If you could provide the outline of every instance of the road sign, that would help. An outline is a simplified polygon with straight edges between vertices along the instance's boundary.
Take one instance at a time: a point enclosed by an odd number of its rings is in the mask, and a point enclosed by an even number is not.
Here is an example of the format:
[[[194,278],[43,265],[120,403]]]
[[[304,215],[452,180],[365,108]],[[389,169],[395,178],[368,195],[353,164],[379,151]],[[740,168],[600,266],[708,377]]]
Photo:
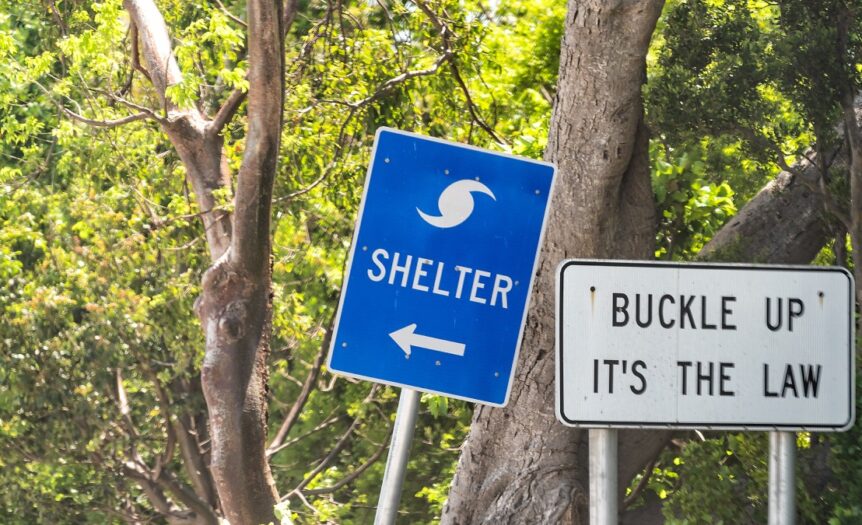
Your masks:
[[[570,260],[559,264],[557,279],[557,417],[565,424],[587,427],[651,427],[783,430],[847,430],[854,422],[854,289],[852,276],[842,268],[722,265]]]
[[[328,364],[329,369],[350,376],[496,405],[506,404],[547,212],[554,171],[550,164],[385,128],[377,133],[342,292]]]

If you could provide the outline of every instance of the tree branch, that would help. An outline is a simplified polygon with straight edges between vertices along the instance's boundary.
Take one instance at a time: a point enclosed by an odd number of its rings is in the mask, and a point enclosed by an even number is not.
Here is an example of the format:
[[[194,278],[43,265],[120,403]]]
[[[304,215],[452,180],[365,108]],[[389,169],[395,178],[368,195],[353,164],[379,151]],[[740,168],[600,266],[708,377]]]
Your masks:
[[[285,0],[283,5],[282,34],[285,38],[293,24],[298,13],[298,0]]]
[[[271,457],[275,452],[283,443],[299,416],[312,391],[318,376],[331,340],[333,318],[331,318],[322,341],[321,347],[303,384],[300,393],[278,431],[275,437],[267,449],[267,456]]]
[[[292,491],[282,498],[282,501],[289,499],[293,495],[302,492],[302,489],[310,483],[315,477],[326,469],[329,465],[347,445],[351,436],[358,427],[364,417],[360,413],[353,421],[349,427],[336,443],[332,449],[304,479]],[[377,388],[377,384],[373,384],[363,403],[367,403],[372,399]]]
[[[113,128],[132,122],[149,118],[151,116],[145,112],[138,113],[117,119],[111,120],[98,120],[85,117],[70,110],[58,104],[64,114],[73,119],[80,122],[94,127],[107,128]]]
[[[211,133],[220,133],[226,124],[230,122],[238,109],[247,96],[247,92],[240,89],[235,89],[230,95],[218,111],[215,117],[208,125],[208,131]]]
[[[329,417],[321,423],[306,432],[288,440],[278,447],[272,450],[270,457],[300,441],[305,438],[318,432],[334,424],[344,418],[345,418],[344,414],[340,415]]]
[[[245,21],[244,21],[235,15],[230,12],[221,0],[214,0],[224,15],[237,24],[244,28],[248,27]]]
[[[130,24],[131,32],[130,30],[131,48],[131,58],[133,71],[136,70],[140,72],[148,81],[152,82],[149,72],[142,66],[140,62],[139,39],[138,29],[134,22]],[[131,81],[131,74],[130,76],[130,83]]]
[[[641,493],[647,486],[660,455],[664,451],[664,446],[650,461],[645,468],[641,478],[636,486],[629,495],[624,498],[622,505],[622,509],[623,511],[631,506],[639,497]]]
[[[821,170],[816,162],[812,162],[810,157],[806,154],[802,156],[808,161],[808,165],[817,169],[817,175],[815,181],[804,173],[806,166],[804,162],[798,162],[791,166],[787,162],[784,153],[779,146],[770,140],[743,126],[738,126],[734,129],[742,136],[754,145],[773,151],[778,166],[784,171],[791,174],[801,183],[806,185],[810,190],[818,193],[822,199],[822,203],[827,212],[831,214],[849,229],[851,223],[849,214],[840,206],[826,186],[826,173]]]
[[[494,140],[499,144],[507,146],[507,142],[497,135],[495,131],[482,119],[478,112],[478,108],[473,100],[469,90],[461,75],[457,66],[456,59],[451,44],[451,39],[454,34],[445,22],[426,4],[424,0],[413,0],[413,2],[430,20],[435,27],[440,33],[446,50],[447,50],[449,66],[453,76],[464,95],[473,121],[477,124]]]
[[[266,271],[269,266],[269,231],[272,190],[278,157],[283,105],[284,77],[284,49],[281,28],[281,14],[271,1],[248,1],[249,92],[248,97],[248,110],[249,128],[243,160],[238,174],[235,198],[234,233],[231,244],[231,259],[255,274]]]
[[[182,82],[182,75],[176,60],[173,54],[171,40],[164,19],[153,0],[124,0],[123,4],[137,30],[150,79],[160,97],[164,109],[169,112],[176,108],[166,94],[166,88]]]
[[[190,509],[195,512],[200,519],[207,525],[219,525],[219,520],[211,506],[200,498],[191,490],[183,484],[179,482],[173,474],[162,470],[155,479],[156,483],[174,495],[176,499],[184,504]]]
[[[201,453],[197,439],[192,433],[189,427],[192,419],[188,414],[184,412],[172,417],[172,406],[167,393],[156,375],[147,367],[145,373],[153,384],[157,395],[157,401],[168,424],[170,432],[178,442],[180,447],[180,456],[185,470],[197,496],[211,508],[217,504],[215,492],[209,472]],[[170,461],[172,454],[165,454],[165,465]]]
[[[379,460],[388,446],[391,435],[391,426],[389,436],[368,459],[351,473],[346,475],[341,479],[329,487],[324,487],[302,491],[306,495],[315,495],[315,496],[332,493],[351,483],[360,476],[371,466]]]

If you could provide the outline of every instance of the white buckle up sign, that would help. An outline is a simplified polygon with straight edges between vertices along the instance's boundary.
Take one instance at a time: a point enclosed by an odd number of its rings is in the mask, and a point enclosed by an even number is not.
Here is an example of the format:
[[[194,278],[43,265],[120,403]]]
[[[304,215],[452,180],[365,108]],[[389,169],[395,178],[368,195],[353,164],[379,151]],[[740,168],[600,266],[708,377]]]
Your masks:
[[[648,427],[839,431],[848,429],[854,422],[854,289],[852,276],[842,268],[721,265],[569,260],[559,265],[557,284],[557,416],[566,425],[590,427]]]

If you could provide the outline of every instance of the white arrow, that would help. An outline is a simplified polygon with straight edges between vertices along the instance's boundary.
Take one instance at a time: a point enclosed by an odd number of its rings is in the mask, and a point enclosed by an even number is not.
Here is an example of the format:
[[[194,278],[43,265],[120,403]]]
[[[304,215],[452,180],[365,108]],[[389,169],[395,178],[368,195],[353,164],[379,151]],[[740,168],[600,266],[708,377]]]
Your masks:
[[[395,331],[389,334],[390,336],[409,358],[413,346],[460,356],[463,356],[465,349],[465,344],[427,336],[416,334],[415,331],[417,324],[413,323]]]

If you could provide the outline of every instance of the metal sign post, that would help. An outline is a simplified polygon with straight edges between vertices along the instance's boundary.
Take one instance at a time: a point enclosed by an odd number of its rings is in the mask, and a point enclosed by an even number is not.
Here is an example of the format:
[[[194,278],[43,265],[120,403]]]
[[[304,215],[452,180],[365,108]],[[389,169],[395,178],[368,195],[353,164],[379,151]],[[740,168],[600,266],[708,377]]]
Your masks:
[[[769,491],[768,495],[769,509],[768,521],[769,525],[794,525],[796,516],[795,491],[796,437],[793,432],[770,432],[769,467]]]
[[[391,525],[395,523],[403,483],[405,476],[418,410],[420,395],[415,389],[402,388],[391,441],[375,518],[375,525]]]
[[[618,504],[617,497],[618,491],[617,456],[618,444],[618,431],[614,429],[589,429],[589,509],[590,525],[616,525],[618,515]]]

